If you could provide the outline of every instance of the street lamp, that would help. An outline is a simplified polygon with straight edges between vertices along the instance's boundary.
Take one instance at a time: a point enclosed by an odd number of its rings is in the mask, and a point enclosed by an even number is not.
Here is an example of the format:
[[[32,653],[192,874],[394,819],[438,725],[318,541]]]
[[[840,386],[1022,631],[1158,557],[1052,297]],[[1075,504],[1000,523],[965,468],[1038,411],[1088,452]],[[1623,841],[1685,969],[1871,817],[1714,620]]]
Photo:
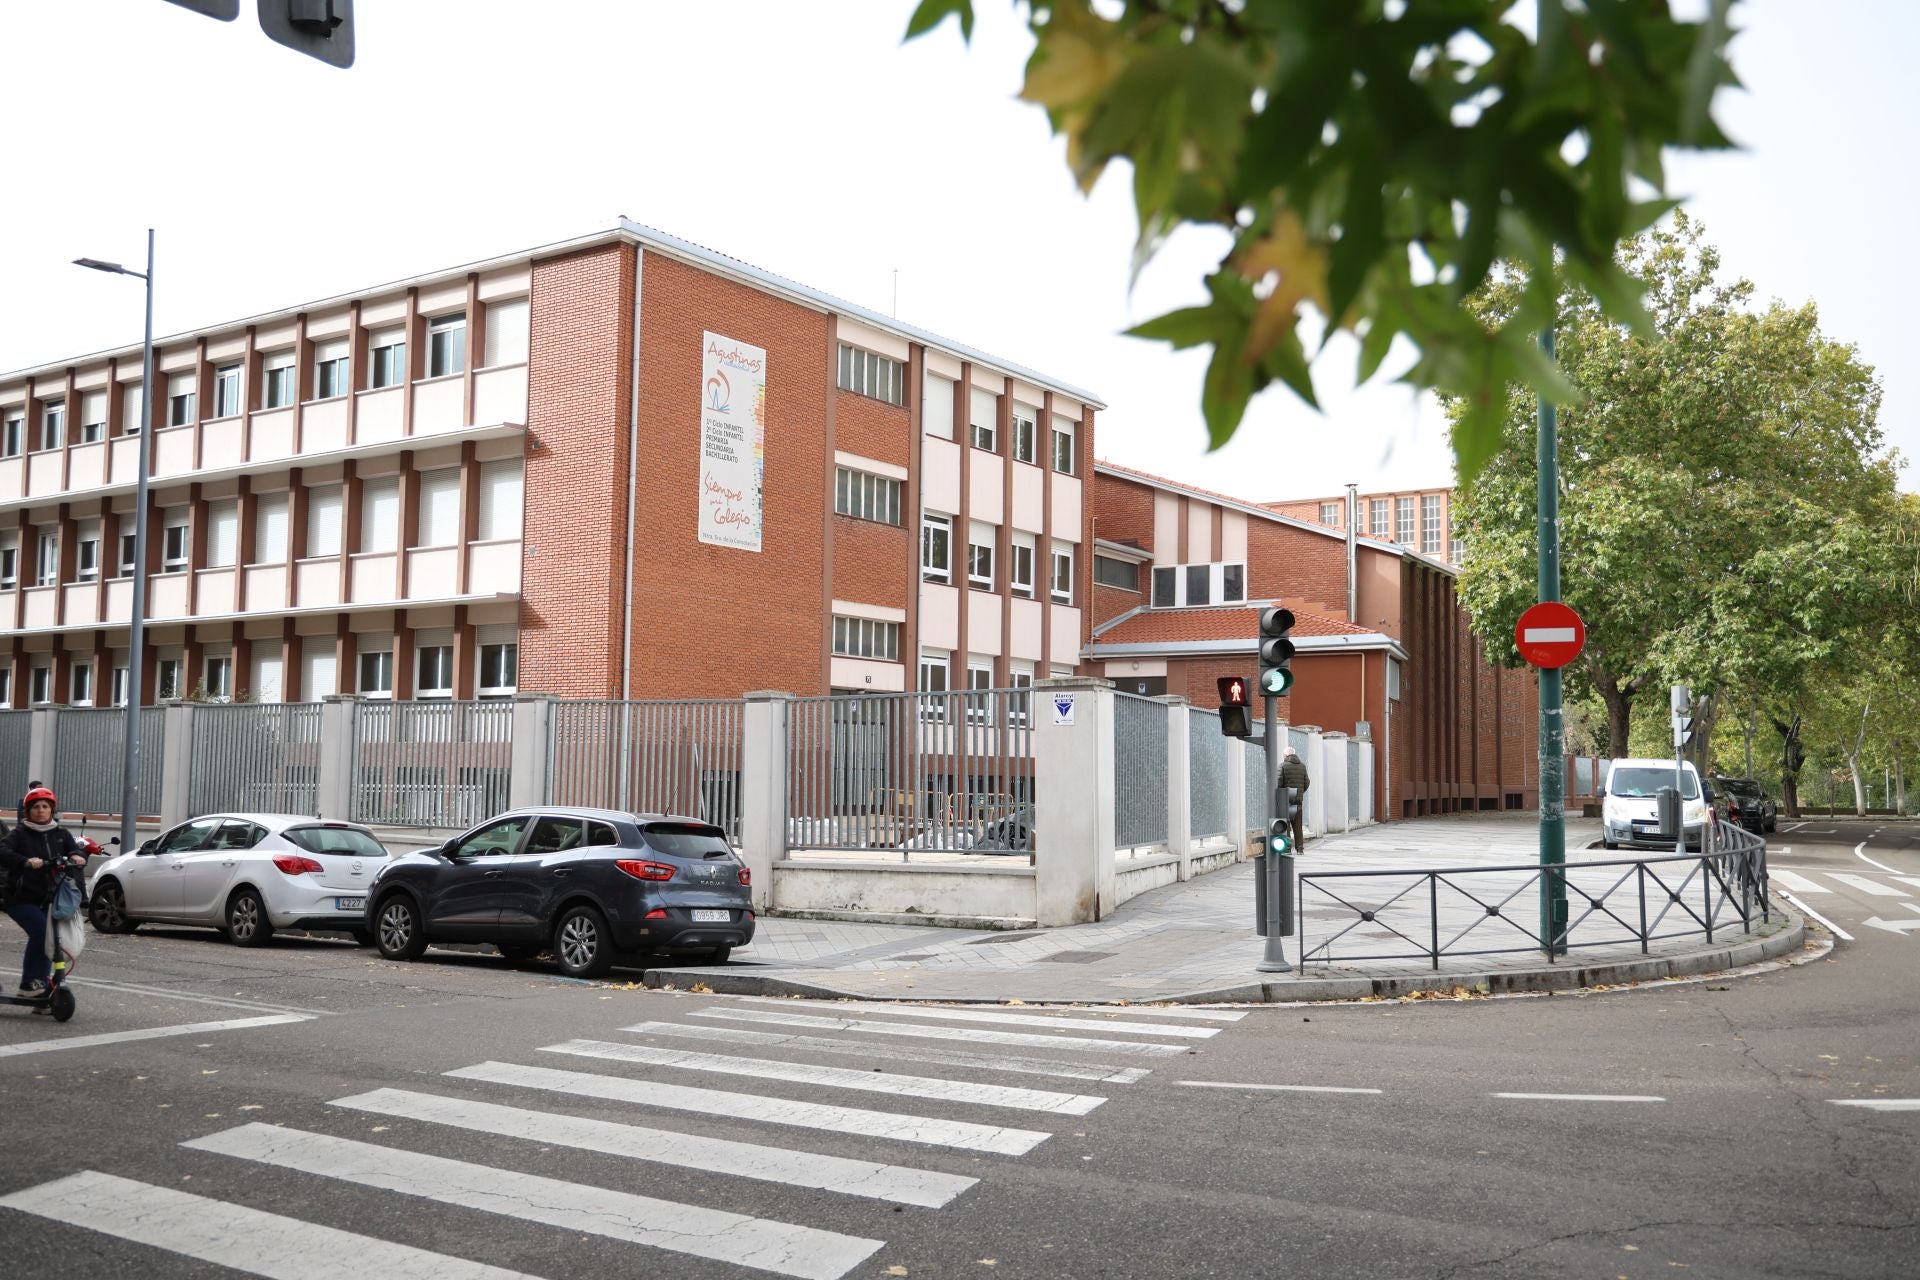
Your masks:
[[[148,571],[147,564],[147,540],[151,435],[154,419],[153,295],[154,231],[148,228],[146,272],[135,271],[116,263],[89,258],[74,259],[75,265],[104,272],[137,277],[144,281],[146,291],[141,412],[144,421],[139,424],[134,543],[134,562],[124,740],[123,781],[120,847],[123,852],[137,848],[136,823],[139,801],[141,687]]]

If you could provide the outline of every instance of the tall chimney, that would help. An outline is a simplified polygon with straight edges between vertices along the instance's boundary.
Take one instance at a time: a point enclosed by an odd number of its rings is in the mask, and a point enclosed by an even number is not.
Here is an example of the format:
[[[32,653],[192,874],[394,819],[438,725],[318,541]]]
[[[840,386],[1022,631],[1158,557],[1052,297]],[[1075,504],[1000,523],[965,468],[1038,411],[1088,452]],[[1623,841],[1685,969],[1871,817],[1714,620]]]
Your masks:
[[[1357,485],[1350,482],[1347,486],[1346,519],[1347,621],[1357,624],[1357,525],[1359,513]]]

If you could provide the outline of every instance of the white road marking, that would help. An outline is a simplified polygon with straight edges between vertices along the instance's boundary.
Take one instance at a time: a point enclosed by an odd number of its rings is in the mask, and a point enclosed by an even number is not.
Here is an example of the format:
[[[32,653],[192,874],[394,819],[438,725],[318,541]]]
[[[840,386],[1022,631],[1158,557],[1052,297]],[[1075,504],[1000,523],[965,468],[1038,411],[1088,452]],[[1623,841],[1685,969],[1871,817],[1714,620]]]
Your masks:
[[[1910,885],[1920,887],[1920,876],[1898,875],[1893,878]]]
[[[1182,1087],[1288,1092],[1379,1095],[1384,1091],[1375,1088],[1299,1085],[1180,1080],[1173,1083]]]
[[[88,1170],[0,1198],[2,1206],[237,1271],[278,1280],[361,1280],[373,1274],[388,1280],[536,1280],[521,1273],[179,1191]]]
[[[1805,821],[1796,821],[1776,828],[1782,833],[1791,832],[1808,825]]]
[[[743,1057],[585,1039],[578,1039],[542,1047],[541,1051],[810,1085],[1059,1114],[1085,1115],[1105,1102],[1105,1097],[940,1078],[892,1074],[805,1063]]]
[[[69,980],[72,985],[186,1002],[217,1005],[266,1013],[290,1013],[318,1017],[336,1015],[338,1011],[291,1006],[265,1002],[182,992],[172,988],[85,977],[75,977]]]
[[[1905,890],[1890,887],[1862,876],[1836,872],[1830,873],[1833,879],[1870,896],[1902,898],[1908,896]]]
[[[1856,940],[1843,929],[1817,912],[1793,894],[1783,891],[1780,895],[1796,907],[1805,915],[1816,921],[1837,937],[1850,942]]]
[[[1024,1057],[936,1048],[855,1042],[791,1033],[753,1031],[742,1028],[676,1024],[649,1020],[623,1029],[629,1032],[727,1043],[793,1047],[845,1056],[894,1061],[914,1061],[984,1070],[1126,1084],[1135,1083],[1152,1072],[1146,1068],[1123,1068],[1105,1064],[1084,1064],[1056,1059]]]
[[[1614,1095],[1501,1092],[1489,1094],[1492,1098],[1551,1101],[1658,1103],[1667,1102],[1664,1097],[1649,1095]]]
[[[449,1076],[702,1114],[1000,1154],[1023,1155],[1051,1136],[1044,1132],[806,1102],[496,1062],[488,1062],[444,1073]]]
[[[644,1196],[320,1134],[255,1123],[188,1141],[182,1146],[439,1202],[810,1280],[836,1280],[880,1248],[884,1242]]]
[[[1892,874],[1898,874],[1898,869],[1887,866],[1867,856],[1865,852],[1867,842],[1863,841],[1855,847],[1854,853],[1863,861],[1885,872]]]
[[[1829,1099],[1833,1105],[1858,1107],[1884,1111],[1920,1111],[1920,1098],[1873,1098],[1871,1099]]]
[[[155,1039],[287,1024],[313,1020],[310,1014],[275,1014],[246,1018],[146,1028],[0,1046],[0,1057],[16,1056]]]
[[[978,1183],[975,1178],[817,1153],[766,1146],[418,1092],[385,1088],[335,1100],[328,1105],[625,1157],[655,1163],[930,1208],[939,1208]]]
[[[1161,1018],[1236,1022],[1244,1019],[1248,1015],[1245,1011],[1213,1010],[1190,1007],[1149,1008],[1130,1005],[1122,1006],[1076,1006],[1083,1012],[1094,1012],[1109,1011],[1131,1016],[1157,1017]]]
[[[1834,892],[1812,880],[1791,871],[1777,867],[1768,869],[1768,878],[1787,889],[1794,890],[1802,894],[1829,894]]]
[[[1120,1032],[1148,1035],[1208,1038],[1219,1034],[1222,1029],[1211,1027],[1173,1027],[1116,1020],[1092,1019],[957,1008],[929,1008],[880,1002],[791,1000],[775,997],[746,997],[742,1002],[795,1006],[956,1022],[985,1023],[1035,1027],[1043,1026],[1077,1030]]]
[[[1891,920],[1884,919],[1876,915],[1864,921],[1863,925],[1904,936],[1909,931],[1920,930],[1920,918],[1914,918]],[[1910,910],[1920,910],[1911,903],[1902,903]]]
[[[915,1025],[721,1007],[712,1007],[695,1011],[693,1016],[795,1026],[821,1030],[850,1031],[918,1038],[956,1040],[974,1043],[1015,1045],[1032,1048],[1071,1049],[1145,1055],[1179,1055],[1189,1052],[1187,1045],[1121,1041],[1075,1036],[1049,1036],[987,1029]]]

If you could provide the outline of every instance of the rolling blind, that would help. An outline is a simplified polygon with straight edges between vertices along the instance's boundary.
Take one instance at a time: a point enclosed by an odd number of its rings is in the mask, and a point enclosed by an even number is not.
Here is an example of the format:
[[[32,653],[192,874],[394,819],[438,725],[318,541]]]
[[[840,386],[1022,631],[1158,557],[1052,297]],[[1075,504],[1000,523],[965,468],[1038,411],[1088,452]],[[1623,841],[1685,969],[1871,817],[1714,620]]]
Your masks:
[[[526,362],[529,354],[529,304],[526,299],[488,304],[485,312],[484,365],[488,367]]]
[[[926,434],[947,439],[953,439],[954,382],[942,376],[930,373],[925,377],[925,391],[922,411],[923,429]]]
[[[233,499],[210,504],[207,550],[207,566],[211,568],[231,567],[236,563],[238,548],[238,503]]]
[[[257,501],[254,558],[254,563],[271,563],[284,561],[287,555],[288,519],[288,496],[283,494],[261,496]]]
[[[302,696],[305,701],[318,701],[339,692],[338,686],[335,642],[332,637],[315,636],[304,639],[302,653]]]
[[[307,557],[339,556],[342,549],[343,498],[341,488],[336,485],[310,490],[308,508]]]
[[[420,502],[418,546],[427,547],[451,546],[459,542],[460,524],[460,470],[446,469],[423,474],[420,481],[419,498]]]
[[[399,482],[395,477],[366,483],[362,491],[361,502],[361,534],[359,550],[364,553],[395,551],[398,544],[399,502]]]
[[[479,538],[483,540],[521,538],[523,519],[523,467],[519,459],[503,459],[482,464],[480,487]]]

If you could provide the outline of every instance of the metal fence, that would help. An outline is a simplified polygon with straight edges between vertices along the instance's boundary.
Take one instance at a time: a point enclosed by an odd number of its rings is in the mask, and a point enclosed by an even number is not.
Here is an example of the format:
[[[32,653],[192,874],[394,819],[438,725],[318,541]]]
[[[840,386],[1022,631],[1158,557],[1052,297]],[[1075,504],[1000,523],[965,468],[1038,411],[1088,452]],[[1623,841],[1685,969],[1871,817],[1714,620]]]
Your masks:
[[[1029,690],[1002,689],[936,693],[887,693],[798,698],[789,703],[787,802],[789,848],[943,852],[1030,853],[1033,846],[1033,741]]]
[[[1219,714],[1210,710],[1189,708],[1188,768],[1189,778],[1190,833],[1195,841],[1225,835],[1228,825],[1226,785],[1228,742],[1221,732]]]
[[[1362,815],[1362,775],[1361,764],[1362,744],[1349,738],[1341,744],[1345,756],[1347,820],[1349,828],[1360,823]]]
[[[744,701],[734,700],[558,701],[552,706],[547,791],[556,804],[694,816],[722,827],[736,843],[739,839]]]
[[[1149,698],[1119,693],[1114,694],[1115,821],[1115,848],[1127,849],[1165,843],[1168,839],[1168,704]]]
[[[353,703],[352,818],[357,821],[402,826],[464,828],[509,807],[514,706],[510,701],[370,702]]]
[[[53,780],[64,811],[93,814],[119,814],[123,800],[126,709],[62,709],[57,719]],[[141,711],[139,737],[140,759],[139,802],[144,814],[159,814],[161,803],[165,716],[164,708],[154,707]]]
[[[32,712],[27,710],[0,711],[0,797],[15,797],[23,795],[29,780]]]
[[[1271,795],[1267,783],[1267,754],[1265,744],[1249,741],[1244,744],[1244,793],[1245,819],[1248,829],[1264,832],[1270,819]]]
[[[1636,944],[1644,955],[1653,943],[1700,934],[1711,944],[1717,933],[1746,932],[1771,919],[1765,841],[1730,824],[1717,824],[1705,851],[1641,859],[1611,859],[1549,867],[1536,864],[1428,869],[1312,873],[1299,876],[1297,902],[1303,962],[1427,959],[1436,971],[1442,956],[1502,954],[1538,950],[1553,960],[1577,948]],[[1541,901],[1548,885],[1563,885],[1568,908],[1566,925],[1548,939],[1540,928]]]
[[[212,812],[264,812],[314,814],[317,808],[322,707],[316,704],[209,704],[195,707],[191,749],[193,763],[188,790],[189,817]],[[160,736],[152,738],[156,749],[150,757],[146,747],[147,722],[143,721],[143,787],[149,759],[157,766]],[[157,800],[159,783],[156,771],[154,786]]]

